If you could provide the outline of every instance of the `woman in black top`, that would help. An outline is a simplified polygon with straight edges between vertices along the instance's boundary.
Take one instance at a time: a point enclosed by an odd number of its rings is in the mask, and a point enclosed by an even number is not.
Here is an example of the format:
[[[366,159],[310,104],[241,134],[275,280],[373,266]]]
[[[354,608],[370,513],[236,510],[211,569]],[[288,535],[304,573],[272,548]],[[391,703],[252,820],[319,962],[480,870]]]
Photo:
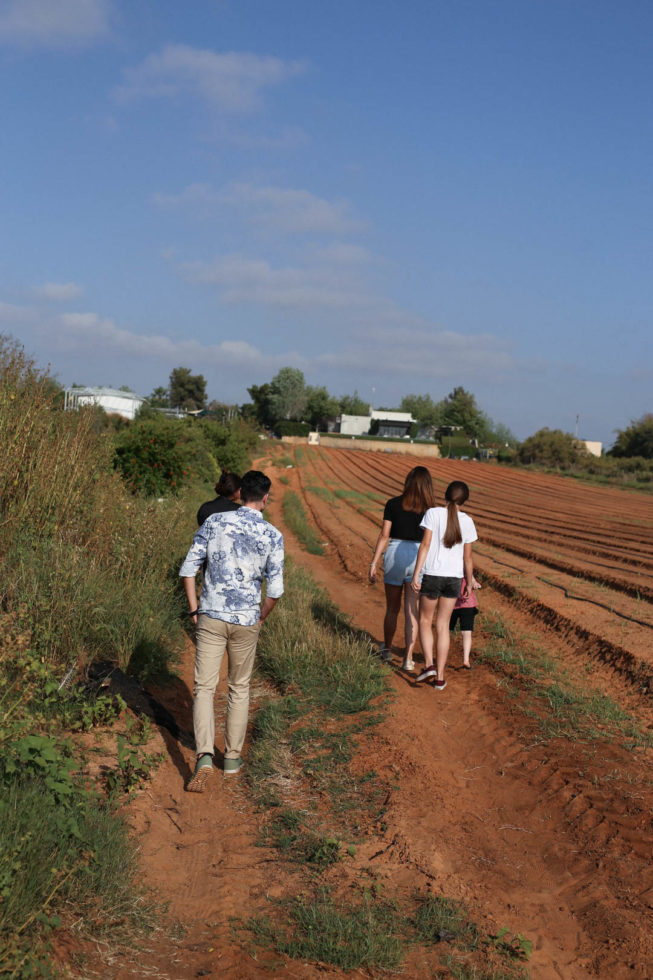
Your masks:
[[[201,505],[197,514],[198,527],[202,525],[211,514],[239,509],[240,502],[241,478],[235,474],[227,471],[223,471],[215,488],[216,498]]]
[[[404,597],[405,627],[405,654],[402,669],[412,670],[414,666],[412,656],[418,633],[417,597],[410,585],[423,530],[420,526],[424,513],[436,504],[430,473],[424,466],[417,466],[407,474],[402,495],[391,499],[385,504],[383,524],[376,545],[369,573],[370,582],[375,583],[377,576],[377,563],[385,551],[383,566],[386,607],[384,622],[384,641],[378,651],[384,661],[392,661],[392,648],[403,591]]]

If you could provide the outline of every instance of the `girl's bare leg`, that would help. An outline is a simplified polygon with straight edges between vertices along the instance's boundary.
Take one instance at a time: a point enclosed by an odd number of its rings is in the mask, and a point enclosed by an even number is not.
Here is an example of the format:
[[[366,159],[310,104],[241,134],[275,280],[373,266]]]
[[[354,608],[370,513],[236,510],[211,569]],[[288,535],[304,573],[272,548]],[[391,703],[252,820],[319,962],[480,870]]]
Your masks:
[[[436,637],[437,679],[440,681],[444,680],[444,672],[448,657],[450,641],[450,632],[449,628],[451,616],[456,602],[456,598],[439,597],[436,619]]]
[[[391,649],[397,625],[398,616],[401,606],[402,586],[397,586],[385,584],[386,610],[384,621],[384,641],[385,647],[389,650]]]
[[[466,667],[470,665],[470,656],[472,644],[472,630],[461,631],[463,656],[463,663]]]
[[[413,659],[413,654],[418,634],[418,597],[409,583],[404,583],[404,590],[405,635],[405,660],[409,661]]]
[[[425,666],[427,668],[433,665],[433,634],[432,627],[434,612],[439,599],[431,599],[421,594],[419,601],[419,636],[424,656]]]

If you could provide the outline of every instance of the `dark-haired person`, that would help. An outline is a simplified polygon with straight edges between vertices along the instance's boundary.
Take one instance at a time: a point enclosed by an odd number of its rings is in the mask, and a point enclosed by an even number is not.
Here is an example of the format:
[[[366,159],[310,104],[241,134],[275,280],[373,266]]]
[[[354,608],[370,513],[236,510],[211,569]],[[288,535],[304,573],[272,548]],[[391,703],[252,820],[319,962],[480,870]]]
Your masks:
[[[422,522],[424,537],[420,545],[411,586],[419,595],[419,633],[426,666],[416,678],[419,682],[435,676],[434,687],[441,692],[446,686],[444,673],[449,651],[450,638],[449,629],[451,616],[465,578],[462,596],[468,597],[474,586],[472,544],[478,538],[472,518],[461,510],[469,495],[469,487],[462,481],[453,481],[447,488],[445,494],[446,507],[436,507],[427,511]],[[436,667],[433,663],[433,618],[436,607]]]
[[[228,657],[228,696],[225,726],[225,747],[223,769],[225,774],[236,774],[243,764],[241,754],[248,720],[249,690],[260,627],[283,593],[284,546],[281,533],[261,517],[269,496],[271,480],[261,471],[248,471],[241,480],[242,506],[234,511],[227,511],[209,516],[196,533],[193,542],[179,573],[183,579],[191,617],[196,625],[196,650],[193,715],[197,757],[194,772],[186,787],[189,792],[201,792],[213,771],[214,735],[214,695],[225,649]],[[196,598],[196,574],[206,562],[200,600]],[[264,577],[267,582],[266,597],[261,606],[261,586]]]
[[[384,641],[378,652],[382,659],[388,662],[392,660],[392,648],[403,592],[404,598],[405,628],[405,653],[402,667],[406,670],[414,669],[413,653],[418,634],[417,597],[410,586],[420,543],[423,536],[422,519],[426,511],[434,505],[435,499],[430,473],[424,466],[417,466],[406,475],[403,494],[387,501],[384,510],[382,529],[377,540],[369,572],[370,583],[376,582],[378,561],[384,553],[383,571],[386,602],[386,611],[384,621]]]
[[[223,471],[215,487],[216,498],[201,505],[197,514],[197,522],[200,527],[207,518],[213,514],[236,510],[240,507],[241,478],[235,474],[228,471]]]

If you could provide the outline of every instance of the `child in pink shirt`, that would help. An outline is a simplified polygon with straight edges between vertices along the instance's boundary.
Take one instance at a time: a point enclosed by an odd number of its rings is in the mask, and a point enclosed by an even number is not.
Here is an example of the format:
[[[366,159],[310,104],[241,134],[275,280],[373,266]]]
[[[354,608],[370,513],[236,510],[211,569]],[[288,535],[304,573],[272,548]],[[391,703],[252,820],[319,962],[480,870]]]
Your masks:
[[[472,578],[472,588],[466,598],[464,594],[466,584],[464,578],[461,587],[461,593],[455,604],[450,620],[449,628],[452,633],[455,629],[456,623],[460,622],[463,652],[463,668],[471,670],[470,657],[472,642],[472,634],[474,626],[474,619],[478,611],[478,600],[475,592],[482,587],[477,580]]]

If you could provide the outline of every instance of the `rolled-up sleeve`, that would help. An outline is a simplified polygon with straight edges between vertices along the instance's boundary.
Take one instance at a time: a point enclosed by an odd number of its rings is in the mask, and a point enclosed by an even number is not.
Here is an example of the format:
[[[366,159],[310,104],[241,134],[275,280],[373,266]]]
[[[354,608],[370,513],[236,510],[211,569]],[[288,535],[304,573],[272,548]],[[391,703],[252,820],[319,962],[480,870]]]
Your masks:
[[[267,582],[266,593],[269,598],[278,599],[283,595],[284,589],[283,579],[284,557],[284,547],[283,538],[280,534],[278,539],[273,546],[266,563],[264,574]]]
[[[204,525],[201,526],[194,536],[193,542],[180,569],[179,574],[180,577],[194,577],[205,561],[207,553],[207,544],[208,540],[207,536],[204,532]]]

